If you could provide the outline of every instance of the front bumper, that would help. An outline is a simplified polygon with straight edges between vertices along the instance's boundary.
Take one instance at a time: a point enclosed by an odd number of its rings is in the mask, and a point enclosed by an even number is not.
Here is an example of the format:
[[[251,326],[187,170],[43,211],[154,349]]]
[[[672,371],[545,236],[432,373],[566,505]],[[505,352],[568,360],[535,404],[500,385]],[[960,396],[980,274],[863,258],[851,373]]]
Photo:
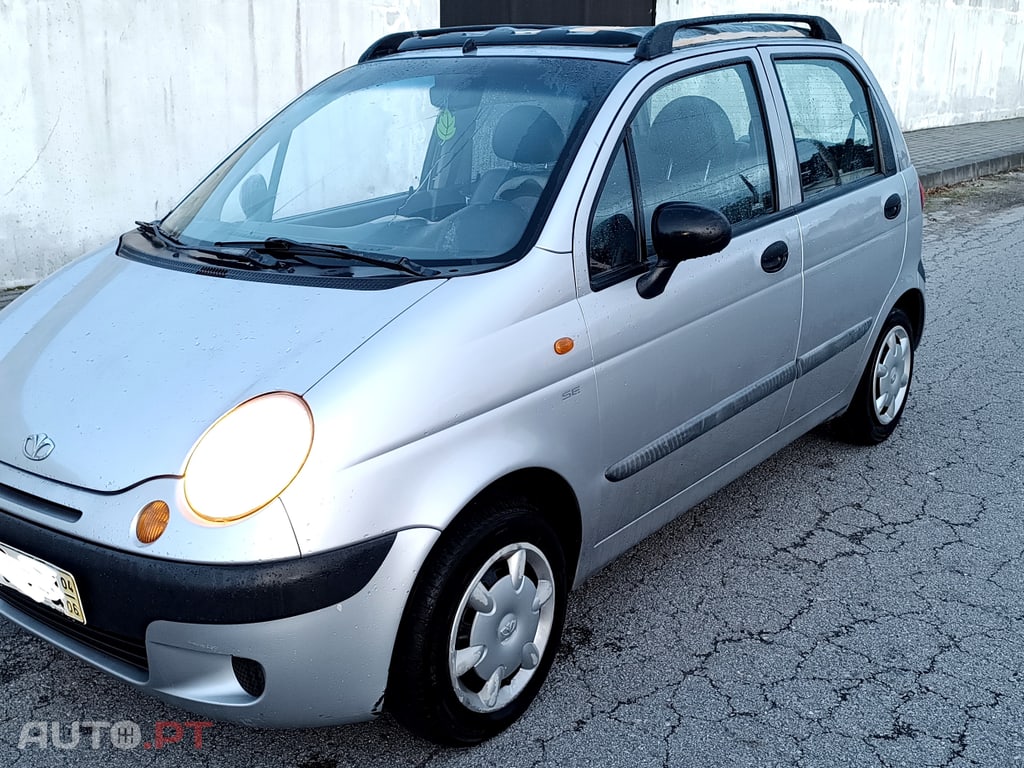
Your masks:
[[[289,560],[240,565],[194,564],[143,557],[73,539],[5,514],[0,526],[3,541],[75,574],[88,622],[84,626],[4,589],[0,590],[0,613],[45,639],[105,671],[171,703],[216,719],[269,727],[298,727],[366,720],[380,709],[395,637],[413,580],[439,532],[428,528],[409,529],[333,551]]]

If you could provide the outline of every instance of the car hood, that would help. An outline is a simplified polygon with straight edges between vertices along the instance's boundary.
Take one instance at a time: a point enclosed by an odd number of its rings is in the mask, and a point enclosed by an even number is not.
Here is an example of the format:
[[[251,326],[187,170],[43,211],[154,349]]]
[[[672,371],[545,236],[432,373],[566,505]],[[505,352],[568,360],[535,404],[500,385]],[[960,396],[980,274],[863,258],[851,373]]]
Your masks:
[[[98,491],[117,491],[154,476],[180,474],[191,447],[200,435],[227,410],[253,396],[278,389],[302,394],[368,339],[444,281],[418,281],[382,290],[355,290],[284,285],[194,275],[130,261],[116,256],[111,245],[68,265],[0,313],[0,462],[61,482]]]

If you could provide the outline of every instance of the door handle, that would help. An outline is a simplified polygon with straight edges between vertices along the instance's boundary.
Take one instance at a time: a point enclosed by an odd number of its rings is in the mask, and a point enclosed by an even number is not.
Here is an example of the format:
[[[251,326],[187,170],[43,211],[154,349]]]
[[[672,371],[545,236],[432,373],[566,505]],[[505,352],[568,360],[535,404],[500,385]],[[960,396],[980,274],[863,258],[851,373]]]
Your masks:
[[[772,273],[780,271],[787,264],[789,252],[787,244],[783,241],[778,241],[768,246],[761,256],[761,266],[764,271],[768,273]]]
[[[887,219],[894,219],[898,217],[902,208],[902,200],[898,194],[892,194],[886,201],[884,205],[884,214]]]

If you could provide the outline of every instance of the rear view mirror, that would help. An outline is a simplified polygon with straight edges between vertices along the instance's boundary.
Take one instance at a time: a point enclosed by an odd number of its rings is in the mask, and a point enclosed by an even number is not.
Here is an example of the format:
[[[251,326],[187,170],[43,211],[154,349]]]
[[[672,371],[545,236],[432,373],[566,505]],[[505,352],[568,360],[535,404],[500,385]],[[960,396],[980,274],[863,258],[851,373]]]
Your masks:
[[[652,217],[652,238],[658,261],[650,271],[639,278],[637,284],[638,293],[644,298],[652,298],[662,293],[675,268],[683,261],[720,252],[730,243],[732,234],[731,225],[724,215],[713,209],[691,203],[669,202],[662,204],[656,208]]]
[[[435,85],[431,87],[429,92],[431,104],[441,109],[455,110],[476,108],[480,103],[482,92],[481,84],[468,77],[437,75],[435,79]]]
[[[266,221],[270,219],[272,201],[266,180],[262,174],[257,173],[245,179],[239,191],[239,203],[247,220]]]

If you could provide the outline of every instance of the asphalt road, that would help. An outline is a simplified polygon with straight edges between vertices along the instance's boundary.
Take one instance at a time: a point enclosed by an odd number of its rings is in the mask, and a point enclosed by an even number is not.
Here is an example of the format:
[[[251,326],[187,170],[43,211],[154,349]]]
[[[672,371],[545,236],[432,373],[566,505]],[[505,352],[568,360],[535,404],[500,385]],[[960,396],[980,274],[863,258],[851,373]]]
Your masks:
[[[160,726],[165,742],[160,749],[115,749],[102,725],[95,742],[84,728],[78,746],[61,751],[30,722],[57,721],[67,741],[74,720],[137,723],[145,740],[156,734],[157,722],[193,719],[96,672],[6,622],[0,625],[0,766],[158,765],[330,768],[337,766],[630,766],[1010,766],[1024,764],[1024,450],[1024,306],[1019,295],[1024,282],[1024,172],[953,189],[930,201],[926,237],[930,316],[902,426],[886,444],[872,449],[845,447],[821,429],[794,444],[610,566],[573,595],[563,650],[539,699],[515,728],[473,751],[442,750],[408,736],[389,717],[364,725],[299,732],[261,732],[219,723],[204,729],[202,749],[194,744],[194,730]]]

